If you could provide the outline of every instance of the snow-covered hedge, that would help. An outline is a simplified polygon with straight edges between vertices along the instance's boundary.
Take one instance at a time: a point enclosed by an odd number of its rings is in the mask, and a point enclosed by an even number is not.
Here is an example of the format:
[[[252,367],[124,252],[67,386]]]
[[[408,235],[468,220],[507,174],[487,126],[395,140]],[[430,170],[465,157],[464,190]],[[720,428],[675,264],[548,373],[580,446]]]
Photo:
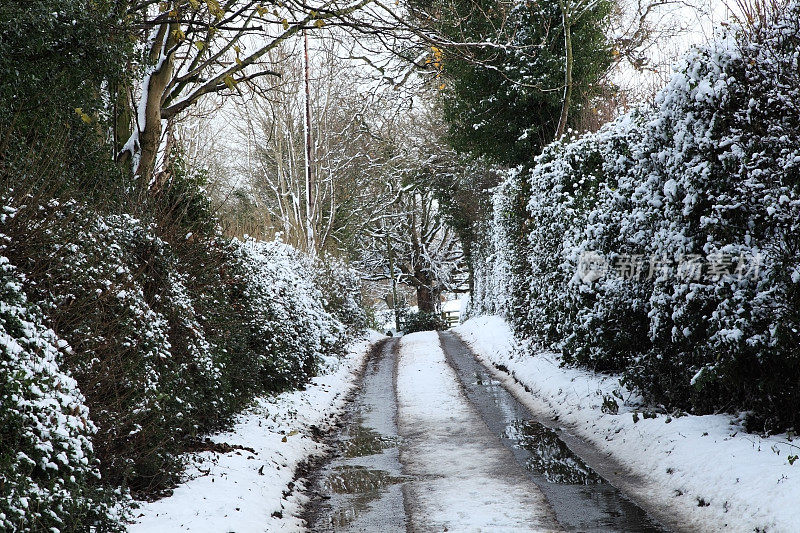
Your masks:
[[[341,259],[325,253],[322,257],[311,260],[311,268],[314,275],[314,283],[322,291],[324,308],[346,327],[349,336],[356,336],[366,332],[368,319],[362,300],[361,276],[358,271]]]
[[[342,354],[349,339],[364,330],[364,312],[358,308],[358,277],[337,262],[312,259],[285,244],[223,239],[213,228],[202,235],[174,229],[169,242],[157,222],[146,223],[131,215],[107,214],[81,202],[17,196],[11,189],[2,200],[7,212],[0,219],[0,232],[10,236],[0,241],[0,314],[2,361],[0,398],[0,529],[48,529],[40,526],[48,523],[63,531],[86,530],[92,521],[114,521],[110,499],[103,497],[118,487],[142,495],[170,486],[180,475],[180,453],[199,435],[224,425],[233,414],[257,395],[300,386],[313,376],[326,358]],[[192,228],[214,226],[201,216]]]
[[[472,296],[468,305],[467,314],[494,314],[509,317],[513,305],[511,285],[513,258],[525,255],[511,252],[520,242],[509,229],[515,224],[512,220],[518,211],[514,209],[512,199],[522,196],[516,191],[510,191],[511,188],[519,185],[518,173],[514,170],[509,177],[496,188],[492,198],[492,220],[480,222],[481,226],[476,233],[479,237],[473,250],[472,262],[475,266],[475,276]]]
[[[508,286],[512,294],[504,308],[519,332],[544,346],[562,349],[565,359],[600,370],[621,371],[652,400],[670,407],[707,412],[723,409],[747,409],[752,430],[769,430],[800,425],[800,262],[800,3],[794,1],[770,25],[734,29],[726,39],[688,53],[653,108],[636,111],[587,136],[559,141],[546,148],[531,170],[512,173],[496,193],[495,206],[515,205],[517,192],[527,187],[527,220],[520,224],[497,212],[484,246],[488,260],[479,268],[477,286]],[[521,260],[504,252],[504,248],[524,254],[524,272],[505,267]],[[500,244],[511,235],[518,242],[510,247]],[[477,302],[490,309],[498,304]]]
[[[346,327],[324,308],[326,304],[322,291],[314,282],[316,275],[314,264],[290,246],[277,242],[266,243],[249,240],[239,246],[238,254],[247,279],[248,324],[251,329],[252,342],[251,349],[254,355],[263,359],[259,371],[267,388],[277,390],[301,384],[316,373],[318,364],[324,355],[343,353]]]
[[[72,351],[68,344],[42,323],[40,311],[29,304],[23,290],[24,277],[0,253],[0,531],[87,531],[94,528],[105,530],[113,527],[112,500],[97,485],[100,475],[91,440],[96,430],[76,381],[64,368],[63,358]],[[0,217],[12,216],[13,212],[8,208]],[[6,238],[0,233],[0,243]]]
[[[60,205],[50,202],[50,219],[25,221],[31,244],[21,240],[7,245],[32,280],[26,288],[30,298],[39,303],[48,322],[75,349],[65,360],[87,399],[92,419],[100,429],[93,439],[104,477],[108,483],[128,485],[136,491],[165,482],[179,469],[176,456],[184,439],[195,431],[200,412],[209,408],[223,411],[224,397],[213,392],[225,371],[198,320],[178,260],[170,246],[156,235],[156,228],[129,215],[101,215],[74,201]]]

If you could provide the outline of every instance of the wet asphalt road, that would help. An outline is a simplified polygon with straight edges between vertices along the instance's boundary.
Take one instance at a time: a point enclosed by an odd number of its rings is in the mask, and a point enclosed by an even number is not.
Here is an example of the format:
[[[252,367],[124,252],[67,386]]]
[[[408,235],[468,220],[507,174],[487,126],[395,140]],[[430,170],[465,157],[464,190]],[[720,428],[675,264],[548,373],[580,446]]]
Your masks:
[[[477,414],[474,421],[458,425],[439,435],[439,446],[424,442],[427,434],[434,443],[436,429],[413,427],[422,423],[412,419],[399,421],[402,431],[398,432],[397,380],[400,344],[399,339],[391,339],[375,350],[366,368],[361,389],[350,406],[331,459],[318,473],[313,482],[306,518],[311,531],[371,532],[420,531],[485,531],[505,530],[522,531],[558,530],[580,532],[658,532],[666,530],[592,469],[560,440],[557,432],[537,422],[533,414],[508,393],[474,357],[467,346],[454,333],[442,332],[438,340],[446,358],[447,376],[454,376],[468,412]],[[486,461],[501,461],[502,468],[493,467],[497,475],[524,492],[531,507],[540,507],[542,518],[520,519],[501,527],[478,515],[498,507],[480,508],[480,501],[475,500],[475,525],[468,518],[448,516],[436,520],[431,514],[431,500],[435,501],[436,482],[447,475],[448,470],[428,472],[418,459],[422,450],[439,447],[448,455],[471,445],[487,448]],[[462,478],[451,480],[453,484],[470,480]],[[540,504],[538,495],[543,495],[545,502]],[[400,413],[410,412],[401,406]]]
[[[332,459],[322,470],[314,481],[311,504],[308,509],[307,521],[312,532],[357,531],[403,532],[407,531],[402,486],[402,468],[399,458],[399,440],[396,421],[397,407],[394,381],[397,353],[397,339],[391,339],[374,350],[366,367],[360,391],[349,408],[346,417],[346,424],[338,437]]]

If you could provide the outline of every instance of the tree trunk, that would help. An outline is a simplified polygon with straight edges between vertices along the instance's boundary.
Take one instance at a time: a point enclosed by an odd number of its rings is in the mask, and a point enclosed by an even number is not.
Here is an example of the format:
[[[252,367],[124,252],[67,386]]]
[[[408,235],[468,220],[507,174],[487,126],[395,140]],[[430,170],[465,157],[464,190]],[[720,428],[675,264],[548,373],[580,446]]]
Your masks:
[[[565,63],[564,92],[561,113],[555,136],[556,141],[562,137],[566,130],[567,123],[571,101],[573,81],[573,54],[571,34],[571,26],[572,22],[570,12],[570,8],[568,4],[571,0],[559,0],[559,6],[562,13],[562,19],[564,35],[565,49]]]
[[[163,61],[158,69],[151,74],[148,85],[147,98],[143,103],[145,107],[145,125],[139,125],[140,129],[139,139],[141,151],[140,161],[135,173],[149,184],[153,174],[160,144],[162,132],[161,116],[162,102],[164,91],[172,76],[172,57],[170,56]],[[167,49],[171,46],[172,40],[170,36],[170,25],[163,24],[151,54],[151,60],[158,61],[161,56],[162,51]]]
[[[314,188],[315,190],[314,178],[312,166],[313,156],[312,151],[311,108],[309,52],[307,31],[303,30],[304,48],[304,73],[305,113],[304,129],[305,137],[305,165],[306,211],[305,215],[306,229],[306,243],[307,251],[312,254],[316,254]]]
[[[156,34],[149,55],[150,64],[154,69],[147,78],[146,92],[134,110],[135,118],[133,126],[136,131],[136,136],[131,138],[122,151],[118,153],[117,160],[120,164],[133,163],[133,173],[138,176],[145,187],[149,185],[154,171],[162,133],[162,100],[164,91],[172,76],[173,70],[173,59],[171,55],[161,61],[162,53],[174,44],[171,24],[162,24]],[[125,131],[121,122],[118,126],[118,131]],[[125,116],[119,116],[120,122],[125,120]]]
[[[474,274],[475,270],[473,262],[472,249],[472,239],[462,239],[462,248],[463,258],[467,268],[467,274],[468,290],[471,296],[474,292]]]
[[[397,281],[395,274],[395,270],[393,253],[391,243],[390,233],[385,228],[385,223],[383,219],[381,219],[381,224],[384,231],[389,265],[389,271],[391,280],[392,296],[392,307],[394,311],[395,323],[395,328],[398,332],[400,329],[400,311],[398,306]]]
[[[122,151],[124,143],[130,138],[131,132],[131,123],[132,119],[131,104],[129,97],[129,86],[125,83],[115,83],[113,92],[114,96],[114,104],[113,143],[114,155],[118,154]]]
[[[440,289],[435,287],[430,275],[426,272],[417,271],[414,276],[416,286],[417,298],[417,305],[420,312],[430,313],[434,313],[438,312],[439,306]]]
[[[436,313],[435,296],[430,287],[424,286],[419,286],[416,288],[417,292],[417,304],[419,312],[430,313]]]

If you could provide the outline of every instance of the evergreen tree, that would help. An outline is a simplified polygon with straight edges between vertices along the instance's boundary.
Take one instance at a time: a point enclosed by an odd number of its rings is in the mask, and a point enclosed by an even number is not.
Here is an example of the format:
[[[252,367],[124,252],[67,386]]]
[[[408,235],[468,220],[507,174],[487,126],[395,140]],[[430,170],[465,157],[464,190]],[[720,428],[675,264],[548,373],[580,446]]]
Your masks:
[[[107,185],[119,186],[119,178],[110,167],[111,148],[106,141],[106,126],[111,112],[107,89],[122,79],[130,45],[120,14],[125,5],[104,0],[39,0],[35,1],[5,0],[0,4],[0,139],[0,177],[7,188],[14,185],[9,179],[20,178],[25,164],[30,164],[30,158],[40,154],[47,161],[51,172],[61,174],[64,178],[47,184],[50,189],[70,190],[79,189],[85,198],[89,191],[95,192]],[[27,188],[41,192],[45,173],[39,173],[35,179],[31,176],[22,181]],[[19,154],[29,154],[26,159]]]
[[[416,14],[447,42],[469,43],[465,45],[446,47],[441,58],[437,47],[433,51],[431,62],[443,75],[444,116],[449,126],[448,140],[457,150],[488,158],[504,165],[529,164],[541,148],[555,137],[564,98],[565,58],[564,18],[560,3],[552,0],[506,4],[495,0],[458,0],[445,5],[417,6]],[[612,61],[611,47],[605,31],[612,4],[611,0],[603,0],[583,7],[580,2],[571,2],[572,19],[568,18],[573,60],[571,105],[567,124],[572,125],[596,95]]]

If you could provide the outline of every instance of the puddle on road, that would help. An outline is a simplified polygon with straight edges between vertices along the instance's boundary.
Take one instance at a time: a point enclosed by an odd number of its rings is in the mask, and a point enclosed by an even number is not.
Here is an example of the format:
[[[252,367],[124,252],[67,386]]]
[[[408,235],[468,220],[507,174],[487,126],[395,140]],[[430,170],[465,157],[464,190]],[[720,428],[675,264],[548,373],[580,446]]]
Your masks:
[[[330,508],[328,523],[336,530],[345,529],[361,515],[369,511],[371,503],[380,498],[385,488],[401,481],[392,476],[386,471],[370,469],[360,465],[341,465],[333,468],[326,478],[323,487],[331,493],[341,495],[350,495],[350,497],[343,498]]]
[[[395,476],[391,476],[388,471],[369,469],[360,465],[342,465],[333,468],[333,470],[326,480],[325,485],[331,491],[338,494],[360,494],[377,496],[381,490],[389,485],[402,482],[402,478]]]
[[[361,391],[348,409],[347,424],[340,432],[333,460],[323,469],[315,485],[316,501],[312,506],[308,524],[312,532],[329,532],[384,531],[388,533],[405,531],[405,519],[401,484],[406,480],[402,477],[399,459],[398,438],[394,421],[395,404],[393,384],[394,352],[388,347],[372,357],[365,374]]]
[[[349,438],[340,443],[342,455],[347,458],[361,457],[380,453],[385,449],[391,448],[397,446],[397,438],[383,435],[372,429],[359,424],[357,424],[348,430]]]
[[[515,420],[505,430],[504,437],[516,442],[516,446],[524,449],[530,453],[526,466],[530,470],[543,476],[548,483],[579,485],[586,485],[604,483],[604,480],[578,457],[574,455],[564,442],[560,440],[555,431],[531,420]]]
[[[354,523],[360,518],[374,512],[373,506],[387,495],[388,489],[405,481],[401,476],[392,475],[389,471],[352,463],[354,459],[364,458],[369,463],[381,464],[380,455],[383,451],[397,446],[397,438],[382,435],[371,429],[360,425],[357,420],[343,431],[342,440],[337,444],[342,458],[333,461],[320,482],[320,492],[327,495],[328,501],[322,508],[322,512],[314,524],[313,531],[350,531]]]
[[[464,386],[467,396],[489,427],[511,449],[517,462],[527,469],[532,480],[546,496],[560,524],[568,531],[589,532],[662,533],[666,530],[654,521],[642,510],[600,476],[580,458],[572,452],[555,431],[535,421],[533,414],[506,390],[474,357],[463,343],[451,333],[441,334],[441,341],[450,362]]]

